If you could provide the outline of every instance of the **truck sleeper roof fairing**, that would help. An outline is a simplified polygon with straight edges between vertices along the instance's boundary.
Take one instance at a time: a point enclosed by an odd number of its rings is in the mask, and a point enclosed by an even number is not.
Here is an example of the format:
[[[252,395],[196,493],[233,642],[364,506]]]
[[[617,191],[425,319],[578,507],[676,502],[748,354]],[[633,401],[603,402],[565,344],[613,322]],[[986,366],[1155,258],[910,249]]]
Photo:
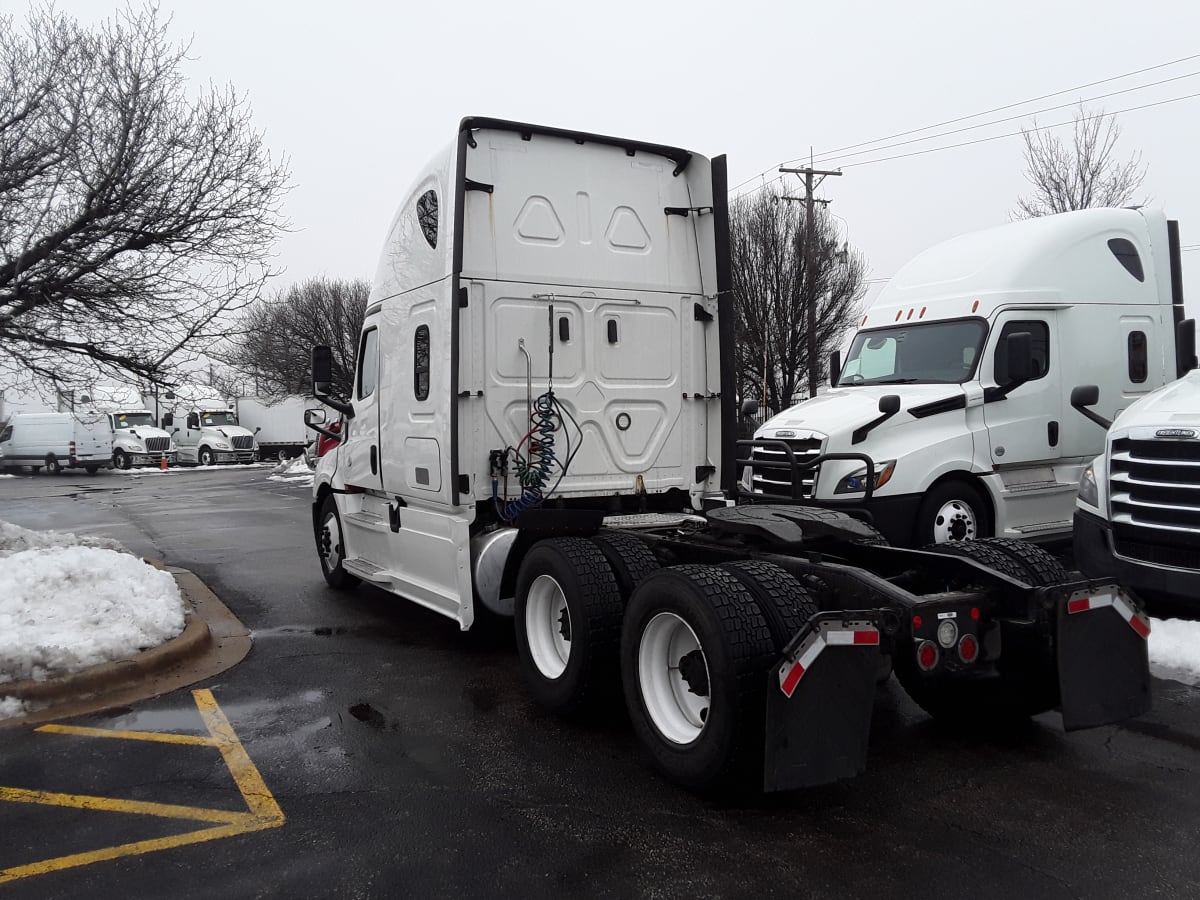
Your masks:
[[[986,317],[1001,305],[1051,305],[1069,303],[1171,304],[1170,249],[1154,237],[1166,234],[1165,215],[1158,209],[1093,209],[1042,217],[970,233],[938,244],[915,257],[890,280],[866,314],[862,327],[878,327],[900,322],[979,315]],[[1137,254],[1132,271],[1121,258],[1132,252]]]

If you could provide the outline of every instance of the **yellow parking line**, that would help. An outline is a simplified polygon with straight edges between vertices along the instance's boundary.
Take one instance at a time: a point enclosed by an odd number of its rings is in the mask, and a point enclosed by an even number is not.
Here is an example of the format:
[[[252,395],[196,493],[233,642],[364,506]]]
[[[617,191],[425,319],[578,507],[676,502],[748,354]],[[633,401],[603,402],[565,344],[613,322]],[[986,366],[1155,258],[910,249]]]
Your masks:
[[[0,801],[18,802],[101,811],[149,815],[167,818],[185,819],[225,824],[243,823],[248,819],[256,819],[253,814],[230,810],[224,810],[84,795],[49,792],[0,786]]]
[[[244,812],[42,791],[0,786],[0,801],[16,802],[210,822],[217,826],[178,835],[129,843],[40,861],[0,871],[0,884],[23,878],[114,859],[168,849],[279,827],[286,821],[283,813],[209,690],[195,690],[193,694],[199,712],[211,736],[207,738],[193,735],[131,731],[114,731],[73,726],[50,725],[41,727],[39,731],[83,736],[217,747],[250,812]]]
[[[195,735],[138,731],[122,731],[76,726],[49,724],[36,728],[38,732],[65,734],[90,737],[146,741],[187,745],[218,746],[217,742],[211,738]]]

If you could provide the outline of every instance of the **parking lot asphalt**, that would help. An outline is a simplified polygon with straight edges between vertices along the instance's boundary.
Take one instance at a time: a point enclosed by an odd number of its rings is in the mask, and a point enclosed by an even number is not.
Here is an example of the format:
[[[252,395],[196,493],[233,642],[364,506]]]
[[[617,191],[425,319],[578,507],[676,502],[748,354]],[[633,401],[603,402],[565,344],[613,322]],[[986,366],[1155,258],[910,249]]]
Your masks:
[[[267,480],[268,469],[0,479],[0,517],[20,525],[113,536],[142,555],[195,570],[252,631],[255,645],[245,662],[214,679],[145,703],[57,723],[54,729],[11,728],[0,734],[0,869],[22,873],[0,888],[11,897],[506,896],[904,896],[1051,897],[1200,894],[1200,856],[1192,849],[1200,823],[1200,690],[1156,679],[1154,711],[1122,726],[1065,735],[1055,713],[1001,734],[954,732],[927,720],[892,679],[878,690],[867,774],[834,786],[730,804],[701,799],[664,782],[646,767],[621,710],[590,721],[564,721],[545,714],[526,697],[510,636],[463,634],[449,621],[366,586],[342,595],[326,589],[312,550],[308,489]]]

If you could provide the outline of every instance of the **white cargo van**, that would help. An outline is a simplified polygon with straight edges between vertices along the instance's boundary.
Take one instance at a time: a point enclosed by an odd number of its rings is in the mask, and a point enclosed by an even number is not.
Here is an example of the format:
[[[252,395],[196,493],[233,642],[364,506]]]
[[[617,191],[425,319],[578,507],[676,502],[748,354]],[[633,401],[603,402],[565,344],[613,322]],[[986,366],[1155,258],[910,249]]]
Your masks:
[[[756,431],[755,461],[796,461],[794,470],[754,468],[751,488],[759,494],[869,512],[876,526],[895,543],[915,545],[991,536],[1032,539],[1068,538],[1080,472],[1103,447],[1102,432],[1068,407],[1072,387],[1091,382],[1101,386],[1101,413],[1110,417],[1176,376],[1175,322],[1182,314],[1178,231],[1158,210],[1095,209],[1018,222],[956,238],[922,253],[897,273],[863,317],[843,365],[834,362],[834,388],[772,417]],[[868,498],[865,456],[873,462],[873,494]]]
[[[239,425],[236,411],[221,400],[201,400],[189,406],[164,414],[163,427],[174,435],[180,464],[208,466],[225,463],[252,463],[258,458],[258,450],[253,433]]]
[[[170,433],[156,426],[153,414],[145,409],[130,408],[109,411],[107,415],[113,436],[112,463],[116,469],[129,469],[135,466],[159,466],[164,458],[170,466],[176,463],[176,447]]]
[[[90,475],[111,466],[112,440],[107,420],[101,413],[16,413],[0,431],[0,467],[6,470],[24,466],[36,473],[44,466],[49,474],[58,474],[65,468],[84,468]]]

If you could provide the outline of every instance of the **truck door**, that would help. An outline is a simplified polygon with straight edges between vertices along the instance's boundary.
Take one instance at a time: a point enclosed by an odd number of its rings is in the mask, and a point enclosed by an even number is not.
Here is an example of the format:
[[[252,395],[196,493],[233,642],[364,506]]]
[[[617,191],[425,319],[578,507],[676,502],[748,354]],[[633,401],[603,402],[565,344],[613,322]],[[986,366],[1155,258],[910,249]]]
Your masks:
[[[345,422],[339,466],[345,485],[374,491],[382,488],[379,437],[378,377],[379,373],[379,330],[375,324],[365,329],[360,339],[353,400],[354,416]]]
[[[1015,311],[1001,314],[994,325],[980,375],[985,387],[984,420],[990,445],[992,467],[998,471],[1031,468],[1046,469],[1044,482],[1055,481],[1050,467],[1061,457],[1062,407],[1061,362],[1057,353],[1056,314],[1052,311]],[[1009,381],[1007,373],[1007,338],[1019,332],[1030,333],[1033,356],[1033,377],[1000,400],[996,390]]]

